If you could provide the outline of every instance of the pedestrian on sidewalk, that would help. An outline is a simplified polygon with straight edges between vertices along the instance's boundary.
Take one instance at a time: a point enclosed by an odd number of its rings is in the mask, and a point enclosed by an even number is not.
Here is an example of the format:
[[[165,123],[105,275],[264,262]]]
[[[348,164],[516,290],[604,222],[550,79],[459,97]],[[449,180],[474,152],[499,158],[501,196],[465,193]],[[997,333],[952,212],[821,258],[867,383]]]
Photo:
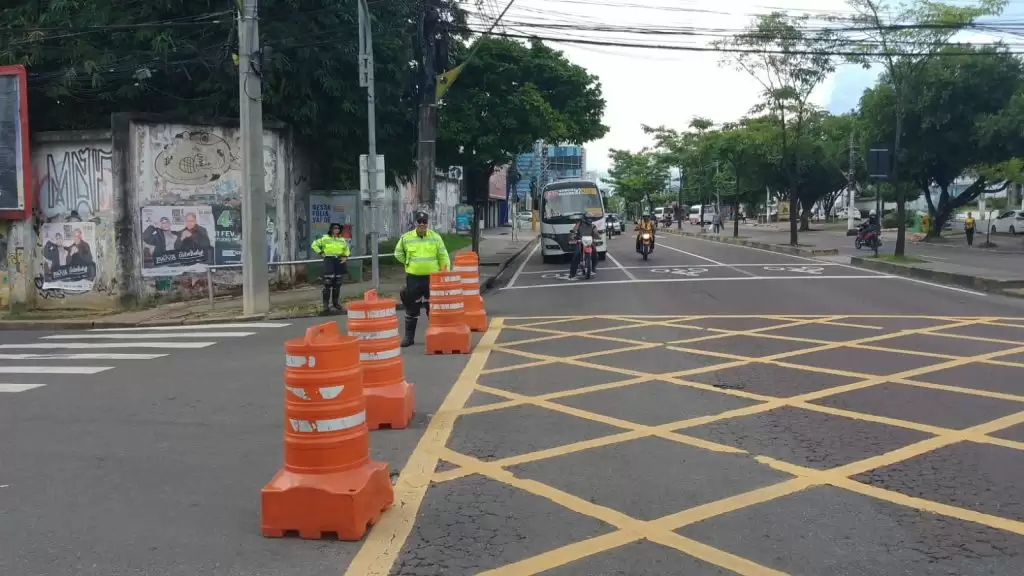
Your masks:
[[[715,234],[719,234],[723,227],[721,214],[716,212],[716,213],[713,219],[713,228]]]
[[[322,314],[330,314],[332,307],[335,312],[343,312],[340,303],[340,292],[344,277],[347,273],[347,259],[351,252],[347,241],[342,235],[342,225],[331,222],[328,233],[314,241],[311,246],[312,250],[323,258],[324,265],[322,297],[323,307]]]
[[[430,274],[441,271],[442,267],[450,268],[451,262],[442,237],[434,231],[427,228],[429,218],[427,212],[416,212],[414,216],[415,228],[401,236],[396,245],[394,255],[396,260],[404,265],[406,273],[406,287],[401,291],[400,298],[405,307],[405,334],[400,346],[405,347],[413,345],[420,311],[423,304],[429,305],[430,285]]]
[[[964,229],[968,246],[973,246],[973,242],[975,233],[975,220],[970,212],[969,212],[966,217],[964,225]]]

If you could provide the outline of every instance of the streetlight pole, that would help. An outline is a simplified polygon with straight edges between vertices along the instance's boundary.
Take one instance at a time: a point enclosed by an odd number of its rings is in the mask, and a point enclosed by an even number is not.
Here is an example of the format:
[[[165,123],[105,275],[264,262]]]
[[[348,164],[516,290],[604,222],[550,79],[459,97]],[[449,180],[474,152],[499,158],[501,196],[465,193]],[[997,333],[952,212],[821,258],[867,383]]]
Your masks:
[[[239,87],[242,178],[242,220],[243,314],[248,315],[268,313],[270,308],[266,238],[263,232],[266,227],[265,182],[263,162],[263,132],[261,90],[261,79],[254,61],[259,61],[258,7],[257,0],[245,0],[238,15],[239,51]]]
[[[367,89],[368,139],[367,174],[371,220],[370,226],[371,260],[372,279],[374,290],[379,290],[379,236],[377,223],[381,192],[377,188],[378,177],[376,141],[374,62],[373,56],[371,22],[366,0],[358,0],[360,85]]]

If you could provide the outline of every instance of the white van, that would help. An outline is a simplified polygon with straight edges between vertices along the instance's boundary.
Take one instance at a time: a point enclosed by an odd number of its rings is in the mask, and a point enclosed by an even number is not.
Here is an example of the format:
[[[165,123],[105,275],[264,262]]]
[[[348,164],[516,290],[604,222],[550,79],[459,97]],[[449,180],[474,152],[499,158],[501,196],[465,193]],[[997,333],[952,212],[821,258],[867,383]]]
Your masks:
[[[559,257],[572,254],[574,249],[569,244],[569,234],[577,222],[585,215],[593,222],[602,235],[593,242],[600,260],[605,260],[607,253],[606,223],[602,196],[595,182],[587,180],[561,180],[545,186],[541,195],[541,220],[540,224],[542,260],[546,263],[552,263]]]
[[[659,207],[654,209],[652,218],[656,221],[660,222],[664,219],[665,209],[664,207]]]
[[[690,207],[688,219],[690,224],[697,225],[701,224],[701,211],[702,205],[697,204]],[[716,207],[713,205],[703,205],[703,224],[711,224],[715,218],[716,212]]]

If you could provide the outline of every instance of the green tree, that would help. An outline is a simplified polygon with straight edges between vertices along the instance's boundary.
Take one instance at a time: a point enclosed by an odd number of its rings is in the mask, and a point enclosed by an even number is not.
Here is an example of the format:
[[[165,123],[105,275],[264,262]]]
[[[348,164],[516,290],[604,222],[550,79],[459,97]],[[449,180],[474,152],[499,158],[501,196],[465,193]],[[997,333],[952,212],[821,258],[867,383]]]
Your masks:
[[[30,110],[33,130],[108,128],[112,112],[147,112],[214,117],[238,117],[238,72],[232,57],[238,51],[234,4],[217,0],[123,2],[112,0],[64,0],[57,2],[10,0],[0,14],[0,64],[25,64],[30,72]],[[267,48],[262,67],[264,117],[289,123],[313,162],[313,186],[352,187],[358,184],[357,158],[367,150],[366,94],[357,80],[357,16],[355,4],[342,0],[262,0],[260,8],[261,47]],[[414,71],[408,64],[414,59],[418,4],[411,2],[379,2],[371,4],[375,45],[378,151],[386,156],[391,175],[411,174],[415,137]],[[465,17],[452,1],[443,0],[444,17],[458,24]],[[452,27],[442,29],[443,42],[450,40]]]
[[[719,41],[717,45],[733,51],[724,57],[739,70],[747,72],[761,84],[763,102],[755,108],[754,112],[766,112],[779,123],[781,162],[786,175],[786,191],[790,204],[790,244],[798,244],[798,219],[802,185],[799,168],[806,117],[814,110],[808,101],[813,90],[835,70],[834,50],[838,40],[835,33],[828,29],[810,30],[806,25],[808,16],[791,16],[781,12],[774,12],[760,17],[746,31],[730,39]]]
[[[936,237],[955,210],[973,201],[983,193],[1003,190],[1010,181],[1020,180],[1020,157],[1024,156],[1024,133],[1012,129],[1024,125],[1019,104],[1024,97],[1024,69],[1020,60],[1001,47],[948,47],[939,53],[940,57],[925,62],[904,86],[906,94],[902,105],[904,118],[899,136],[901,167],[891,180],[898,198],[909,188],[925,195],[933,223],[929,234]],[[882,141],[895,141],[897,137],[891,118],[898,105],[892,81],[883,76],[878,85],[865,92],[861,100],[860,116],[869,136]],[[949,190],[955,179],[970,174],[974,179],[966,190],[957,195],[950,195]],[[933,201],[930,191],[932,184],[939,188],[938,203]]]
[[[898,181],[909,178],[900,172],[903,159],[902,138],[908,99],[913,97],[912,92],[916,76],[945,47],[955,34],[981,17],[1000,14],[1009,0],[980,0],[971,6],[960,6],[928,0],[916,0],[912,3],[891,3],[884,0],[846,0],[856,13],[855,19],[864,41],[854,44],[861,54],[851,56],[850,60],[867,66],[874,62],[881,63],[886,73],[884,78],[893,92],[892,119],[895,123],[892,142],[892,177]],[[898,257],[905,253],[906,186],[896,184],[896,196],[898,229],[894,252]]]
[[[605,181],[614,186],[617,195],[621,196],[625,205],[638,213],[650,212],[655,206],[655,197],[663,193],[667,189],[670,178],[668,168],[661,157],[652,150],[646,148],[636,152],[625,150],[610,150],[609,157],[612,161],[612,165],[609,169],[609,176]]]
[[[474,54],[439,104],[439,131],[437,154],[439,165],[458,165],[463,167],[466,184],[471,198],[485,198],[490,176],[495,169],[510,162],[516,154],[528,149],[538,140],[571,144],[582,144],[601,137],[609,130],[601,122],[605,106],[599,80],[581,67],[572,63],[561,53],[537,41],[525,44],[509,39],[486,37],[477,40]],[[455,59],[463,63],[471,47],[463,46]]]

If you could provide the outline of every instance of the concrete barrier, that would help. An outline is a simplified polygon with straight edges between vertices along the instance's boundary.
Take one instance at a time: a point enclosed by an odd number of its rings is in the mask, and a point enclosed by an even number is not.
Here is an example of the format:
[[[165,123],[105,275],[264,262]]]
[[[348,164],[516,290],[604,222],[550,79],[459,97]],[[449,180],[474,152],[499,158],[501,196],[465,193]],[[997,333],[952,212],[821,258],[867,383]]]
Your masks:
[[[883,261],[862,257],[851,257],[851,265],[876,271],[947,285],[1020,298],[1024,298],[1024,280],[1001,280],[972,275],[925,268],[908,264],[903,264]]]

